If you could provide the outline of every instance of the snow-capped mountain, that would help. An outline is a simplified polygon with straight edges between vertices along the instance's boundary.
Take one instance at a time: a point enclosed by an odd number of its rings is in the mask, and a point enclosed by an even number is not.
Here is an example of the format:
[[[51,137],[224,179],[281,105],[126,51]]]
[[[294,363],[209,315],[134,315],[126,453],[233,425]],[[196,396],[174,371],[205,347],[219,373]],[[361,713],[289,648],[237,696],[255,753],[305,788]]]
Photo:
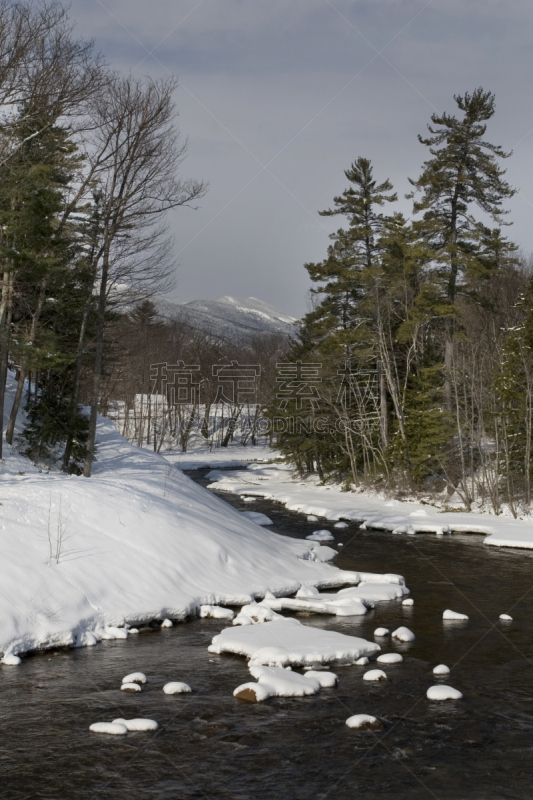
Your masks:
[[[260,334],[281,334],[285,336],[293,335],[296,331],[295,326],[297,322],[295,318],[256,298],[235,298],[228,295],[216,300],[196,300],[181,304],[176,304],[161,300],[157,304],[161,317],[182,321],[192,328],[209,334],[228,344],[244,344]]]

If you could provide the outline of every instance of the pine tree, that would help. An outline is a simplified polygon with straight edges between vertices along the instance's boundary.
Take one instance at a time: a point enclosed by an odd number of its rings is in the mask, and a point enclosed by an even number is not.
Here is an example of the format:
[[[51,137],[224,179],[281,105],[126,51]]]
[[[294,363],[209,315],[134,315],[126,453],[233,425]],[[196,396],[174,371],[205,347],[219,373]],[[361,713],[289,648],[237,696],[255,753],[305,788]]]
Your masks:
[[[485,139],[487,122],[495,114],[495,96],[479,87],[471,93],[453,96],[463,116],[460,120],[447,113],[431,115],[432,125],[427,125],[431,136],[425,138],[419,135],[419,141],[429,148],[432,158],[426,161],[419,179],[410,181],[416,191],[407,196],[413,198],[419,191],[423,196],[414,202],[414,213],[423,212],[426,237],[440,257],[439,269],[443,298],[450,308],[446,315],[444,367],[444,400],[447,411],[451,411],[452,403],[451,375],[453,364],[456,294],[469,279],[473,264],[475,269],[477,251],[476,242],[477,224],[472,213],[472,206],[476,206],[497,222],[502,222],[504,214],[503,201],[515,192],[504,179],[505,172],[499,165],[497,159],[506,159],[510,154]]]

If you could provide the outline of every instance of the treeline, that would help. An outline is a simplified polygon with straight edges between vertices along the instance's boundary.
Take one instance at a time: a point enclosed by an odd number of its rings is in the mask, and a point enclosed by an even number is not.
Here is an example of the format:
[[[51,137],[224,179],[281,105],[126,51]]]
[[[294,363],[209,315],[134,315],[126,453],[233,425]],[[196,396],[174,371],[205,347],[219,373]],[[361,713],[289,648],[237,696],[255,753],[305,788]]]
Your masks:
[[[504,234],[506,219],[505,201],[516,191],[505,181],[503,163],[509,154],[486,138],[486,128],[495,111],[495,95],[480,88],[455,98],[457,114],[433,114],[426,137],[418,136],[428,153],[419,177],[412,180],[413,218],[394,211],[397,196],[389,180],[376,180],[370,160],[359,157],[345,173],[349,186],[322,215],[343,215],[348,223],[333,234],[324,261],[305,265],[313,283],[314,304],[290,353],[290,361],[320,365],[321,379],[307,395],[307,417],[295,425],[296,394],[306,398],[305,379],[292,384],[294,398],[271,403],[268,414],[285,417],[287,422],[277,441],[283,452],[301,471],[345,481],[347,486],[370,486],[401,494],[459,495],[464,507],[486,505],[499,514],[506,505],[515,516],[529,508],[532,500],[531,443],[533,420],[533,286],[528,263]]]
[[[37,460],[61,461],[63,469],[90,475],[95,452],[95,436],[98,406],[106,378],[110,327],[136,305],[171,286],[175,267],[172,257],[172,243],[165,226],[165,213],[177,207],[192,205],[206,191],[202,181],[180,179],[179,170],[186,148],[180,137],[173,97],[176,82],[171,78],[156,80],[121,75],[109,69],[91,43],[76,38],[64,7],[57,3],[15,3],[0,1],[0,36],[2,51],[0,62],[0,415],[4,412],[5,389],[9,366],[16,370],[16,395],[5,434],[11,445],[25,387],[29,386],[27,406],[30,421],[23,433],[30,455]],[[80,403],[90,406],[90,417],[81,412]]]
[[[287,337],[280,334],[264,334],[239,343],[224,343],[178,319],[164,319],[152,301],[145,300],[126,313],[120,315],[107,326],[106,335],[108,344],[100,393],[100,411],[112,418],[123,436],[139,446],[150,446],[154,451],[177,448],[185,453],[194,444],[213,447],[226,446],[236,439],[241,444],[255,444],[262,433],[262,408],[272,399],[277,363],[284,360],[288,345]]]

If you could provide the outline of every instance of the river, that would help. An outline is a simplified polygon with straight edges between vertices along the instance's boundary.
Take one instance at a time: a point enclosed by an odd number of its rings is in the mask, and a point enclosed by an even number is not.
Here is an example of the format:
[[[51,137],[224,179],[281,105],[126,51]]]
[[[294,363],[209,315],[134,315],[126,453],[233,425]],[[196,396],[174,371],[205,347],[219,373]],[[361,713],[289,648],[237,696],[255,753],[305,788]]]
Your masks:
[[[362,682],[364,667],[338,667],[339,687],[305,699],[275,698],[261,704],[247,704],[232,697],[233,688],[250,679],[244,658],[208,654],[207,646],[224,625],[218,620],[195,620],[167,629],[149,629],[125,641],[106,641],[96,647],[48,652],[25,659],[19,668],[1,667],[0,796],[5,800],[96,798],[103,800],[372,800],[496,800],[532,797],[533,721],[533,553],[484,547],[481,536],[400,536],[366,531],[351,523],[334,541],[340,552],[334,563],[344,569],[402,573],[415,601],[412,609],[386,602],[364,617],[299,616],[307,624],[373,639],[374,628],[407,625],[418,637],[412,644],[393,647],[404,654],[403,664],[385,666],[389,681],[376,684]],[[276,503],[261,500],[247,505],[235,496],[220,495],[238,509],[266,512],[279,534],[301,538],[320,526]],[[136,715],[158,720],[159,731],[118,737],[89,734],[88,727],[92,722]],[[424,693],[435,682],[430,669],[439,662],[453,669],[446,682],[463,692],[461,702],[430,703]],[[345,720],[354,713],[370,713],[384,720],[383,732],[356,732],[345,727]],[[150,680],[140,696],[119,691],[122,677],[133,670],[143,670]],[[161,685],[170,680],[184,680],[194,689],[191,695],[165,696]],[[470,615],[468,623],[443,622],[442,613],[447,607]],[[502,611],[514,616],[511,624],[497,621]],[[192,476],[205,486],[205,471],[196,471]]]

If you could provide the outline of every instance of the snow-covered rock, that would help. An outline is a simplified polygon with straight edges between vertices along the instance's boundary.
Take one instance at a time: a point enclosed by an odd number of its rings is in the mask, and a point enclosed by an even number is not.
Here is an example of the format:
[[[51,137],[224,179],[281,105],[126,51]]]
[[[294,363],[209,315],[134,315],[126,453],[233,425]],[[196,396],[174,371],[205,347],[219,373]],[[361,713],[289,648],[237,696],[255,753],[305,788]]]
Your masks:
[[[382,670],[378,669],[370,670],[363,675],[363,680],[368,681],[386,681],[387,677],[386,673]]]
[[[402,605],[408,607],[410,607],[414,605],[414,600],[411,598],[407,598],[402,601]]]
[[[139,683],[131,682],[125,682],[120,687],[122,691],[131,692],[135,693],[136,692],[138,693],[142,691],[141,687]]]
[[[127,727],[122,723],[114,722],[98,722],[90,725],[89,729],[91,732],[114,735],[125,735],[128,731]]]
[[[273,524],[271,519],[266,515],[260,512],[248,511],[244,511],[240,513],[248,519],[256,524],[260,526],[269,526]]]
[[[169,682],[164,685],[163,690],[164,693],[169,695],[187,693],[191,693],[191,687],[187,684],[183,682],[173,681],[174,682]]]
[[[325,529],[321,529],[314,532],[304,537],[308,540],[320,542],[328,542],[334,540],[334,536],[329,530]]]
[[[503,613],[499,615],[499,619],[503,621],[511,621],[514,619],[509,614]]]
[[[401,626],[392,633],[392,638],[405,643],[414,641],[416,637],[414,633],[404,626]]]
[[[170,619],[166,618],[162,621],[161,626],[161,628],[171,628],[173,627],[173,623]]]
[[[5,665],[12,666],[21,665],[21,658],[13,653],[6,653],[0,662]]]
[[[235,612],[228,608],[212,605],[202,605],[200,608],[200,618],[206,618],[223,619],[232,620],[235,616]]]
[[[320,519],[315,515],[308,515],[307,517],[307,521],[310,522],[316,522]],[[303,485],[305,485],[304,483]]]
[[[452,620],[461,621],[459,620],[465,621],[469,619],[467,615],[462,613],[456,612],[450,609],[446,609],[442,615],[444,620]]]
[[[117,724],[125,726],[128,731],[150,731],[157,730],[159,726],[156,721],[146,718],[136,718],[128,720],[123,718],[117,718],[110,724]]]
[[[341,530],[345,529],[349,527],[347,522],[341,521],[336,523],[335,523],[333,527],[336,529],[340,529]]]
[[[334,672],[323,670],[307,670],[304,676],[306,678],[317,680],[322,688],[331,688],[337,686],[338,682],[338,677]]]
[[[463,697],[462,693],[452,687],[441,684],[440,685],[436,685],[429,688],[426,693],[427,698],[434,701],[457,700]]]
[[[388,636],[390,632],[387,628],[383,627],[379,627],[374,630],[374,636],[379,637],[384,637]]]
[[[433,674],[438,675],[446,675],[450,673],[450,668],[443,664],[439,664],[433,668]]]
[[[403,661],[402,655],[398,653],[386,653],[378,656],[376,660],[380,663],[384,663],[391,664],[399,663]]]
[[[146,684],[147,680],[146,676],[143,672],[137,671],[138,672],[133,672],[127,675],[122,679],[122,683],[125,684],[135,683],[140,684]]]
[[[326,664],[335,662],[350,663],[365,655],[373,655],[381,650],[379,645],[360,638],[304,625],[295,619],[280,618],[254,626],[236,627],[227,628],[215,637],[208,649],[213,653],[229,652],[249,657],[251,665],[282,666],[292,665],[297,666]]]
[[[362,666],[366,666],[369,662],[369,658],[365,656],[364,656],[354,661],[355,665]]]
[[[366,714],[356,714],[348,718],[345,723],[349,728],[361,730],[383,730],[383,724],[374,716]]]

